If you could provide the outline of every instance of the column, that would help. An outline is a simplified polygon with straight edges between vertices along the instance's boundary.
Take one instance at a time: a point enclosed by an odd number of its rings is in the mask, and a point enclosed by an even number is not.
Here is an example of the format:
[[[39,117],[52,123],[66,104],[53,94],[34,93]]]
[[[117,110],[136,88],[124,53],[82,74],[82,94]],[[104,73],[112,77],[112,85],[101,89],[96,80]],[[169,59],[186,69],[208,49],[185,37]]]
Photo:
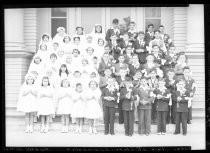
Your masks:
[[[76,27],[79,26],[81,26],[81,8],[76,8]]]
[[[6,108],[10,107],[9,111],[6,110],[6,116],[15,115],[12,113],[16,112],[16,106],[20,87],[22,84],[24,80],[25,75],[27,72],[30,61],[33,54],[30,50],[26,49],[24,42],[24,10],[22,9],[5,9],[5,17],[4,15],[5,23],[5,88]]]
[[[145,26],[144,25],[145,21],[144,14],[144,8],[142,7],[137,7],[136,10],[136,27],[138,31],[145,31]]]
[[[75,34],[76,22],[76,9],[74,8],[68,8],[69,12],[68,10],[69,16],[68,14],[69,19],[68,23],[69,22],[68,26],[69,24],[69,34],[73,36]]]
[[[18,51],[24,50],[25,47],[24,42],[24,17],[23,10],[21,9],[5,9],[5,48],[6,52],[14,50],[20,50]]]

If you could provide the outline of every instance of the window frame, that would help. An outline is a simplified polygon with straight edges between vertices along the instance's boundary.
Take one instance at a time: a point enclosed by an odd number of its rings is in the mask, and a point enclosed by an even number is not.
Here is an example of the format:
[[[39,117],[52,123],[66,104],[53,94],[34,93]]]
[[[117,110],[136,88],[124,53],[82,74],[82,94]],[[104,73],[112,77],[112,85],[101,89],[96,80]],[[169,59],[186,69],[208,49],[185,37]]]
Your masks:
[[[148,7],[144,7],[144,31],[146,31],[147,27],[146,28],[147,24],[146,26],[146,20],[155,19],[159,19],[160,21],[160,26],[162,22],[162,11],[161,7],[156,7],[160,9],[160,17],[146,17],[146,8]],[[154,6],[153,8],[155,8]]]
[[[69,31],[69,10],[70,9],[66,8],[66,17],[53,17],[52,14],[52,8],[50,8],[50,13],[49,11],[50,19],[50,26],[49,24],[52,39],[53,39],[52,34],[52,19],[66,19],[66,29],[65,30],[67,31],[65,31],[68,35]]]

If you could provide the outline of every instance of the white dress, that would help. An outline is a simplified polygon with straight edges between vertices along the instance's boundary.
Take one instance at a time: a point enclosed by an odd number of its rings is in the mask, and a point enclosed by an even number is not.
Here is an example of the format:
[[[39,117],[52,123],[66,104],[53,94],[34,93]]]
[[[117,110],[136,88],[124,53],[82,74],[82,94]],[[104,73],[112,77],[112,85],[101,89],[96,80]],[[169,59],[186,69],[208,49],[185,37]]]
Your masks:
[[[67,43],[62,43],[60,47],[61,49],[62,50],[63,50],[65,55],[68,55],[72,53],[72,46],[73,46],[71,42]]]
[[[85,117],[86,102],[85,99],[84,95],[84,91],[80,93],[76,91],[74,92],[73,93],[73,97],[72,95],[73,103],[72,114],[70,115],[74,118],[81,118]]]
[[[89,119],[96,119],[102,117],[102,110],[100,106],[99,101],[101,96],[101,92],[100,89],[96,88],[98,89],[93,90],[89,89],[88,91],[87,89],[86,98],[87,99],[86,102],[87,103],[86,106],[85,117]]]
[[[68,96],[67,96],[63,98],[58,100],[58,105],[57,114],[71,114],[72,110],[73,104],[72,98]],[[58,97],[62,97],[62,96],[66,94],[64,93],[72,94],[72,91],[70,87],[64,88],[65,87],[61,87],[60,89],[59,87]]]
[[[38,95],[38,115],[52,115],[56,112],[55,111],[53,100],[53,97],[49,98],[51,97],[42,97],[39,95],[44,94],[52,94],[54,96],[53,88],[49,86],[45,87],[41,86],[43,87],[40,87]]]
[[[37,112],[37,96],[35,96],[30,93],[25,96],[23,96],[23,92],[26,91],[33,90],[37,91],[37,90],[34,84],[32,85],[31,86],[24,83],[21,88],[20,91],[18,100],[17,105],[17,111],[29,113],[30,112]]]

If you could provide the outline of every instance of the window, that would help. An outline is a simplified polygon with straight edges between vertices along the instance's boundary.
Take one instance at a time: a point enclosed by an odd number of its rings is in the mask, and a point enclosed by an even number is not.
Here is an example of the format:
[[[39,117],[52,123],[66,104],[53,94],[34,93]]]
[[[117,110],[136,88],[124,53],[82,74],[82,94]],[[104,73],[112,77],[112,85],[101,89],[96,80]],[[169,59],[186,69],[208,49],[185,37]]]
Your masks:
[[[161,8],[159,7],[145,7],[145,26],[147,30],[147,25],[152,24],[154,25],[154,29],[159,29],[159,27],[161,24]]]
[[[66,30],[67,33],[67,8],[52,8],[51,11],[51,30],[52,38],[56,35],[57,31],[57,28],[60,27],[64,27]]]

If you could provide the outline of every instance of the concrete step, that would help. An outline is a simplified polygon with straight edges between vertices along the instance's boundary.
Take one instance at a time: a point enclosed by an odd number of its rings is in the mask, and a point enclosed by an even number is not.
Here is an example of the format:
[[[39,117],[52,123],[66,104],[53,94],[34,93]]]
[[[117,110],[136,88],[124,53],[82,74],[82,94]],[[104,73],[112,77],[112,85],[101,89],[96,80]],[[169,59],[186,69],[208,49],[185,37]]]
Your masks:
[[[7,119],[6,122],[6,129],[14,131],[24,131],[25,129],[25,120],[19,120],[14,118],[12,119]],[[191,133],[196,133],[203,132],[203,131],[205,128],[205,119],[193,119],[192,122],[192,124],[188,124],[188,132]],[[60,132],[62,127],[61,122],[52,122],[51,124],[50,122],[49,130],[51,131]],[[115,119],[115,132],[124,134],[124,124],[119,124],[117,119],[116,121]],[[104,125],[102,122],[98,121],[97,120],[96,127],[98,132],[103,133],[104,133]],[[168,124],[167,127],[167,133],[173,133],[175,129],[175,125],[173,124]],[[34,123],[34,132],[39,132],[41,127],[41,123],[39,121],[36,123]],[[88,132],[89,128],[87,120],[85,120],[83,127],[83,132]],[[69,128],[70,132],[74,132],[76,128],[76,124],[69,123]],[[157,125],[151,125],[151,132],[152,134],[156,134],[157,132]],[[138,124],[134,124],[134,132],[137,133],[138,133]],[[198,125],[200,126],[197,126]]]

